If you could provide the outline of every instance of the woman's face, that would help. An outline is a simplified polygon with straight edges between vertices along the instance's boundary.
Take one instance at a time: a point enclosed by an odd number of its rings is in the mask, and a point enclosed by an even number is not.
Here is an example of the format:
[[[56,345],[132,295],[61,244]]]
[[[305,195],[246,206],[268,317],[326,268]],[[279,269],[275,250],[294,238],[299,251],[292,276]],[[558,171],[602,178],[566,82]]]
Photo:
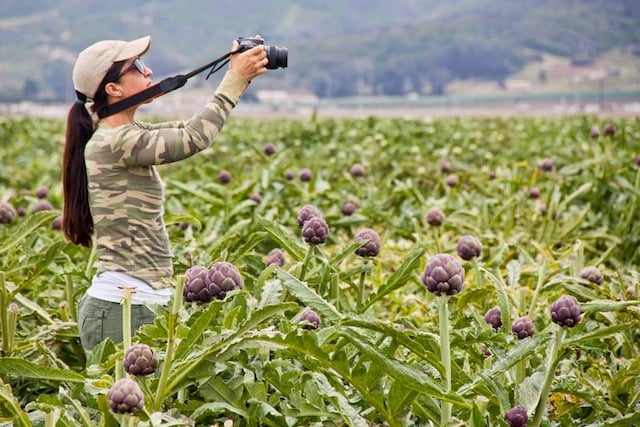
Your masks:
[[[131,96],[147,88],[152,85],[151,77],[153,73],[152,70],[144,65],[144,64],[139,57],[128,59],[125,63],[117,83],[121,86],[122,96],[124,98]]]

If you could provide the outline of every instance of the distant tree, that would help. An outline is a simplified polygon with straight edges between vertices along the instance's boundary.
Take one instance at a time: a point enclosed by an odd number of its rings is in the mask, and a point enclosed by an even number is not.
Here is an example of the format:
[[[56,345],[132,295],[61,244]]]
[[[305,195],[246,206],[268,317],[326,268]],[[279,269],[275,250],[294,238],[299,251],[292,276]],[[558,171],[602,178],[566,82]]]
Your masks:
[[[22,98],[25,100],[36,100],[38,96],[39,87],[36,81],[30,78],[27,78],[24,83],[22,91]]]

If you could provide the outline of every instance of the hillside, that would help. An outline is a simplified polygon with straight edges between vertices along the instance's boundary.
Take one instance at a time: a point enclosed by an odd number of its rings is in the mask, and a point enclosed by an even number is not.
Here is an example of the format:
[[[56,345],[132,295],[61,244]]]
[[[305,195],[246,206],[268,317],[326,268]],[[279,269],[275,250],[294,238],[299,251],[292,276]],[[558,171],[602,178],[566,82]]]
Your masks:
[[[364,0],[309,2],[266,0],[250,8],[242,2],[167,0],[123,1],[44,0],[36,3],[7,0],[0,7],[0,100],[40,99],[65,100],[72,94],[70,75],[76,53],[90,43],[103,38],[132,38],[147,34],[153,35],[153,48],[145,58],[159,77],[191,70],[224,53],[235,36],[260,33],[270,44],[289,48],[289,69],[272,71],[261,83],[261,88],[312,92],[320,98],[372,95],[444,94],[470,82],[488,82],[504,90],[512,79],[534,69],[533,82],[546,82],[554,77],[554,71],[543,66],[545,58],[561,58],[577,67],[604,66],[608,77],[624,90],[638,90],[637,72],[640,66],[640,11],[635,0],[586,1],[432,0]],[[567,80],[559,79],[554,88]]]

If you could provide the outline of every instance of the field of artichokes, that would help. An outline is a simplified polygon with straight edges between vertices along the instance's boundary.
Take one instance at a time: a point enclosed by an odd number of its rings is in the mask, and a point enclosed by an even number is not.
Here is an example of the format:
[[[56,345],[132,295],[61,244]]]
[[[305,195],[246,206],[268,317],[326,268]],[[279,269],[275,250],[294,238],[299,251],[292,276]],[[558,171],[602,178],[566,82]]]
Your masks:
[[[63,121],[26,119],[0,120],[0,308],[2,343],[0,358],[0,426],[183,426],[187,425],[252,426],[640,426],[640,208],[640,121],[636,118],[583,117],[444,119],[430,121],[392,119],[231,120],[212,149],[181,163],[159,167],[166,187],[166,222],[175,256],[175,293],[168,307],[155,308],[157,319],[120,343],[105,341],[86,355],[77,336],[76,305],[95,272],[95,253],[66,242],[60,230],[62,196],[60,172],[64,130]],[[126,329],[130,297],[122,301]]]

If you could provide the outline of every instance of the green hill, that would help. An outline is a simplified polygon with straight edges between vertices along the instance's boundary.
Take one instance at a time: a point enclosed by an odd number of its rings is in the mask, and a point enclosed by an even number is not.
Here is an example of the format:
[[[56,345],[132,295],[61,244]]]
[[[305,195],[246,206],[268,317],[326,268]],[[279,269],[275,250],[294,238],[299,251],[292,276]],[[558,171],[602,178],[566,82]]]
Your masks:
[[[70,74],[77,52],[93,41],[106,38],[132,38],[151,33],[154,46],[146,58],[158,77],[186,71],[208,62],[228,50],[233,37],[260,33],[268,44],[287,47],[289,51],[289,69],[271,72],[260,85],[265,88],[312,92],[321,97],[338,97],[366,95],[440,94],[459,81],[486,81],[505,87],[508,80],[549,56],[564,58],[576,66],[589,66],[618,51],[618,62],[604,65],[617,70],[631,61],[635,71],[640,53],[640,11],[636,0],[533,1],[489,0],[326,0],[322,2],[302,2],[279,0],[266,0],[250,6],[243,2],[167,0],[114,1],[106,2],[71,0],[24,2],[7,0],[0,7],[0,100],[39,99],[62,100],[72,93]],[[549,77],[544,68],[538,67],[538,80]],[[634,85],[630,76],[621,86]]]

